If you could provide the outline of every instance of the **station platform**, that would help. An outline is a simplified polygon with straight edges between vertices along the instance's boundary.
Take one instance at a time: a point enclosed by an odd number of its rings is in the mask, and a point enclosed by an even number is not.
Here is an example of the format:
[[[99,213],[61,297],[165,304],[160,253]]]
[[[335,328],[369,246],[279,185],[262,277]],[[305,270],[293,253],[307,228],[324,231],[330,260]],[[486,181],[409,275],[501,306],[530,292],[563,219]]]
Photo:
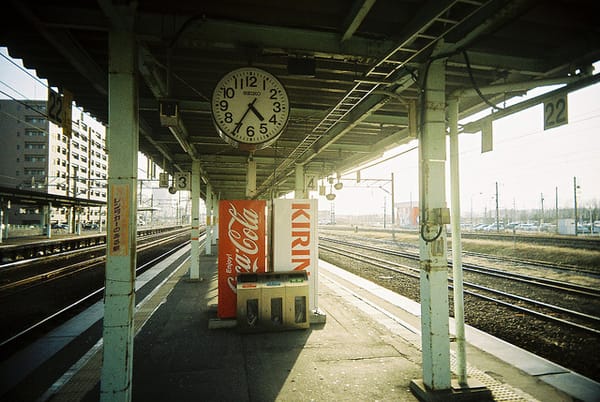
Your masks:
[[[168,276],[161,280],[161,286],[137,303],[133,374],[133,401],[140,401],[413,401],[418,400],[411,390],[411,381],[422,377],[420,342],[419,305],[323,261],[319,265],[319,308],[327,316],[324,324],[312,325],[309,329],[258,333],[243,333],[233,328],[209,329],[209,322],[216,317],[217,290],[216,257],[202,255],[201,259],[204,281],[188,280],[189,259],[173,258],[177,265]],[[585,378],[472,328],[467,328],[469,376],[489,389],[496,401],[600,401],[600,384]],[[40,401],[95,401],[99,400],[102,345],[100,340],[41,395],[32,399]],[[6,395],[23,400],[29,400],[27,396],[13,392]]]

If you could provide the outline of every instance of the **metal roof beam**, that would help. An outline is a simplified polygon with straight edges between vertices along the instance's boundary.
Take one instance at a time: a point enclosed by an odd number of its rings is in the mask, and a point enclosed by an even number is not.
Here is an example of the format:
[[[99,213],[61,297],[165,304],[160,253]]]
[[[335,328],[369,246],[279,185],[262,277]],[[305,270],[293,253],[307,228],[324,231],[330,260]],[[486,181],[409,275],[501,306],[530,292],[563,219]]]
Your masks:
[[[352,56],[374,58],[379,57],[392,47],[395,42],[383,40],[376,40],[354,37],[342,42],[342,36],[338,33],[292,28],[253,24],[230,21],[209,19],[201,21],[187,29],[176,42],[176,46],[182,48],[217,48],[221,50],[230,49],[245,48],[251,45],[263,50],[282,50],[286,53],[296,53],[329,56]],[[157,30],[162,24],[153,24]],[[138,24],[147,29],[147,24]]]
[[[468,123],[464,125],[461,132],[466,133],[475,133],[481,131],[482,122],[491,117],[495,120],[511,115],[534,106],[559,95],[564,95],[570,92],[593,85],[600,82],[600,74],[585,77],[547,93],[523,101],[500,110],[490,115]]]
[[[354,33],[358,28],[374,4],[376,0],[355,0],[352,5],[350,13],[347,15],[346,20],[344,26],[344,33],[342,37],[342,42],[347,40],[351,38]]]
[[[473,51],[469,50],[468,55],[471,67],[475,70],[488,71],[498,71],[517,72],[524,75],[533,76],[539,76],[546,71],[547,64],[538,59],[520,57],[511,55],[490,54],[479,51]],[[450,67],[466,68],[466,63],[462,53],[449,56],[447,65]],[[519,65],[519,69],[514,67]]]
[[[380,114],[374,113],[366,118],[363,122],[370,123],[405,126],[408,124],[407,117],[398,115]],[[181,100],[177,100],[180,112],[186,114],[191,113],[210,114],[210,103],[205,101]],[[310,117],[315,123],[326,115],[326,110],[314,108],[304,108],[292,107],[290,114],[290,119],[301,119]],[[139,105],[141,111],[156,111],[158,114],[158,99],[148,98],[140,98]],[[146,74],[152,75],[148,71]]]
[[[139,58],[138,69],[147,85],[157,99],[166,98],[169,96],[168,89],[166,82],[167,77],[163,78],[164,74],[161,69],[157,68],[157,63],[150,51],[143,45],[139,45]],[[191,159],[197,159],[197,154],[196,150],[189,140],[188,131],[179,114],[177,118],[177,124],[173,126],[168,126],[169,130],[180,145],[184,152],[189,155]]]
[[[44,25],[25,4],[25,2],[14,0],[10,2],[14,8],[20,12],[25,19],[31,23],[40,34],[43,37],[51,44],[53,48],[65,58],[100,94],[106,96],[108,93],[108,77],[91,57],[73,38],[66,30],[58,29],[48,29]],[[59,83],[50,83],[53,84],[61,84]]]

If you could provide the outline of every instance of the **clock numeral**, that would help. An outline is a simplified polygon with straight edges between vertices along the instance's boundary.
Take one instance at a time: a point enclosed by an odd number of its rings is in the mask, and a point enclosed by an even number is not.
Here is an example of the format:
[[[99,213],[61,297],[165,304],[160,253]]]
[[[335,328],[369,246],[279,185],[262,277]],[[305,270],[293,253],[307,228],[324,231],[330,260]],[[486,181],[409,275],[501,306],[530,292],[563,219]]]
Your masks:
[[[267,123],[262,123],[260,124],[260,128],[259,130],[261,134],[266,134],[268,130],[267,125]]]
[[[228,87],[223,87],[223,97],[226,98],[232,99],[235,95],[235,91],[234,88]]]
[[[253,137],[255,134],[255,130],[253,126],[249,125],[246,130],[246,133],[248,137]]]
[[[225,100],[221,100],[219,106],[220,104],[220,109],[221,111],[225,111],[228,110],[228,106],[229,106],[228,102]]]
[[[270,90],[271,96],[270,94],[270,99],[275,100],[277,99],[277,90],[275,88],[271,88]]]
[[[252,75],[248,75],[250,76],[240,77],[241,78],[234,77],[234,85],[236,89],[243,89],[247,87],[257,88],[257,77]]]
[[[226,123],[232,123],[233,121],[233,114],[230,112],[226,112],[225,115],[224,119]]]
[[[273,102],[273,111],[276,112],[276,113],[282,111],[280,102],[276,101],[277,102]]]
[[[269,122],[273,123],[274,124],[278,123],[277,122],[276,116],[274,113],[271,118],[270,117]]]

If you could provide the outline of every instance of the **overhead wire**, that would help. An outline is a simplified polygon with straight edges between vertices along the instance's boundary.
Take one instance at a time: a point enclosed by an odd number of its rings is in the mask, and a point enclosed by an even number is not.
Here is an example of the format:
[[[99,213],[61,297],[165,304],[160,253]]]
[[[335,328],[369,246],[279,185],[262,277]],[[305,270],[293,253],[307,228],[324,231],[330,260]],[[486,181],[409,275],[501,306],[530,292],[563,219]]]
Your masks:
[[[4,91],[0,90],[0,93],[8,97],[12,100],[16,102],[30,110],[41,115],[42,116],[48,119],[49,119],[49,117],[47,113],[45,113],[29,104],[21,100],[17,99]]]
[[[495,141],[495,145],[510,143],[514,141],[518,141],[531,136],[543,134],[545,130],[543,129],[533,129],[516,136],[509,138],[502,138]],[[595,114],[593,115],[587,115],[579,119],[570,119],[569,125],[571,125],[598,118],[600,117],[600,114]],[[476,152],[479,152],[479,148],[473,147],[474,148],[464,150],[459,153],[462,155],[464,155]]]
[[[476,92],[482,101],[493,109],[498,110],[503,110],[503,108],[489,101],[483,94],[479,88],[474,78],[469,58],[466,50],[461,50],[466,63],[467,69],[468,74],[473,88]]]
[[[0,84],[4,85],[6,87],[10,90],[21,96],[23,99],[27,99],[28,97],[24,94],[20,92],[14,88],[12,87],[7,83],[3,81],[0,81]]]
[[[12,65],[36,81],[44,87],[49,88],[47,84],[31,73],[25,68],[17,63],[5,54],[0,53],[0,57],[1,56]],[[0,89],[0,93],[6,96],[10,99],[16,102],[30,110],[48,119],[49,119],[48,114],[40,110],[35,108],[31,105],[23,101],[16,98],[12,95]],[[26,96],[16,89],[4,81],[0,81],[3,85],[15,93],[19,94],[24,98],[28,97]],[[15,117],[15,119],[20,120]],[[39,128],[34,126],[32,127]]]
[[[0,53],[0,57],[1,56],[10,63],[25,73],[36,81],[40,84],[47,88],[50,88],[47,83],[43,82],[40,78],[32,74],[25,68],[16,63],[16,62],[6,55],[2,53]]]

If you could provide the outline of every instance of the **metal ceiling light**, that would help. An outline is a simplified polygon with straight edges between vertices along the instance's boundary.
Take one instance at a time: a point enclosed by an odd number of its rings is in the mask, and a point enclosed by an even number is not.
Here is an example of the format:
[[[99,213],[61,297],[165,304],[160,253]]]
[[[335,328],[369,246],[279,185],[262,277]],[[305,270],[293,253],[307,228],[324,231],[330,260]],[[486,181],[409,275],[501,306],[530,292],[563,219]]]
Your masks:
[[[341,175],[338,171],[337,176],[337,183],[335,183],[334,188],[337,190],[341,190],[343,187],[343,183],[341,181]]]
[[[330,192],[326,195],[326,199],[329,201],[333,201],[336,197],[336,196],[333,192],[333,178],[329,176],[328,181],[330,185]]]

